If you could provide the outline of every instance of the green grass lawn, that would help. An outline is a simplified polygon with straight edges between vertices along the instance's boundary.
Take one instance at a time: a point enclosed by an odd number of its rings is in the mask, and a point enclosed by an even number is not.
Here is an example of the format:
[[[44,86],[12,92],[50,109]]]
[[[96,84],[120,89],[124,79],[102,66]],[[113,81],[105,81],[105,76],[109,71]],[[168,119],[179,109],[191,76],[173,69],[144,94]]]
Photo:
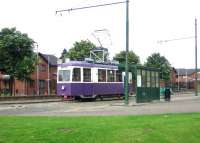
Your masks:
[[[171,114],[163,115],[131,116],[127,116],[85,117],[14,117],[0,116],[0,143],[200,143],[200,113],[195,113],[193,114]]]

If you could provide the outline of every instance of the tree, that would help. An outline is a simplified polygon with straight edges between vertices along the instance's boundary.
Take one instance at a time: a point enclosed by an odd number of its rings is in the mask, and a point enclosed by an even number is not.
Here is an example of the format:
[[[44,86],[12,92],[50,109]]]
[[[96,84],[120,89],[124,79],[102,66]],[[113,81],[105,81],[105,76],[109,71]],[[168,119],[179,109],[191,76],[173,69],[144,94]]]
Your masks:
[[[34,46],[34,42],[33,40],[29,38],[27,34],[24,34],[18,31],[16,31],[16,28],[10,28],[12,29],[6,28],[5,28],[0,31],[0,70],[7,74],[9,74],[11,78],[11,83],[14,79],[15,78],[21,80],[28,79],[30,75],[34,70],[35,65],[36,61],[36,57],[33,51]]]
[[[93,43],[88,40],[81,40],[80,42],[76,42],[74,43],[72,48],[70,49],[69,50],[67,54],[67,57],[71,59],[69,60],[82,60],[86,58],[90,57],[90,50],[96,47]]]
[[[140,64],[140,61],[139,56],[136,55],[133,51],[129,51],[128,56],[128,63],[131,64]],[[120,63],[124,64],[126,60],[126,51],[121,51],[121,52],[116,54],[113,58],[115,60],[119,62]]]
[[[63,49],[63,53],[62,51],[61,55],[60,59],[62,59],[63,63],[64,61],[67,56],[67,54],[68,54],[66,49]]]
[[[161,70],[160,78],[167,82],[168,81],[170,80],[171,66],[168,60],[163,56],[162,56],[158,53],[153,53],[152,55],[147,58],[147,63],[146,61],[145,66],[149,67],[153,67],[158,68]]]

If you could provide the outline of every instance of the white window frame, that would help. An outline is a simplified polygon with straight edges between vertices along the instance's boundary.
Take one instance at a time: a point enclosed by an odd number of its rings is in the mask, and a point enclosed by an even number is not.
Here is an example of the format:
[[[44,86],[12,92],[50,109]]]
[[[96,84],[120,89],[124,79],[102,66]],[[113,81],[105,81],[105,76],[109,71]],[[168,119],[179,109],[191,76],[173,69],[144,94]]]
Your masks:
[[[97,68],[97,82],[100,83],[107,83],[107,68]],[[105,70],[106,72],[106,78],[105,82],[99,82],[99,81],[98,78],[99,80],[98,74],[99,76],[98,71],[99,70]]]
[[[61,68],[63,67],[58,67],[57,76],[57,83],[68,83],[72,81],[72,68],[70,67],[65,67]],[[68,81],[59,81],[59,71],[62,70],[69,70],[70,72],[70,80]]]
[[[92,83],[93,82],[92,77],[93,77],[92,72],[92,68],[90,67],[82,67],[81,72],[81,82],[84,83]],[[83,69],[90,69],[91,71],[91,76],[90,74],[91,78],[91,81],[89,82],[85,82],[83,81],[84,77]]]
[[[83,81],[83,75],[82,77],[83,71],[83,67],[77,66],[71,66],[71,74],[72,72],[71,76],[71,82],[74,83],[82,83]],[[72,80],[73,78],[73,69],[75,68],[80,68],[80,74],[81,78],[80,76],[80,81],[74,81]]]

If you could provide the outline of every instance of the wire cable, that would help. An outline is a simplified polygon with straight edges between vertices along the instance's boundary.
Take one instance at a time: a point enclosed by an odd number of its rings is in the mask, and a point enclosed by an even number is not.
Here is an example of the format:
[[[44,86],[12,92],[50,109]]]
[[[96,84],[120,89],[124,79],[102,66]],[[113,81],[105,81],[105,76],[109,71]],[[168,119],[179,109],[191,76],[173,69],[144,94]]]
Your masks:
[[[123,1],[119,2],[108,3],[96,5],[94,5],[82,7],[73,8],[61,10],[56,11],[56,14],[62,12],[66,12],[67,11],[68,12],[76,10],[79,10],[93,8],[100,7],[113,5],[125,3],[128,1],[129,2],[128,0],[127,1]]]
[[[188,39],[192,39],[196,37],[192,36],[189,36],[191,37],[185,37],[173,39],[165,40],[160,40],[156,42],[159,44],[161,44],[165,42],[169,42],[174,41]]]

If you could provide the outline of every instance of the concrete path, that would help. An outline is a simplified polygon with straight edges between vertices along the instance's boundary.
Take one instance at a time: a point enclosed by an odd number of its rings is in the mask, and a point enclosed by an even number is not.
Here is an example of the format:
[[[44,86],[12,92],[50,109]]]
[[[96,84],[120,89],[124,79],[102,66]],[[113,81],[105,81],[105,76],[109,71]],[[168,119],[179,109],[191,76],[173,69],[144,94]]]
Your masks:
[[[103,101],[89,102],[52,102],[28,104],[25,103],[21,104],[18,103],[14,104],[0,104],[0,115],[7,115],[30,116],[93,116],[116,115],[133,115],[156,114],[177,113],[196,112],[200,112],[200,96],[196,96],[189,94],[185,95],[182,95],[172,96],[172,100],[170,102],[164,101],[162,98],[161,101],[156,101],[149,103],[139,103],[141,104],[135,103],[134,99],[130,99],[129,105],[124,105],[124,101],[122,100]]]

